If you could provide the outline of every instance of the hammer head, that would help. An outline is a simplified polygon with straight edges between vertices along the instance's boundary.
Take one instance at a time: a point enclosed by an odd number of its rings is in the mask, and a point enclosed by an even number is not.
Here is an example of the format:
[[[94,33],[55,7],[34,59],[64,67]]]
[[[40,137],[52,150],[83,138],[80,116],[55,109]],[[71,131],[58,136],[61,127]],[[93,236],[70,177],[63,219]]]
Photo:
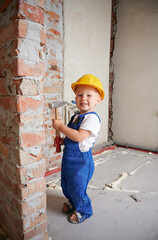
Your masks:
[[[65,101],[54,101],[53,103],[49,103],[48,105],[50,109],[58,108],[63,106],[68,103]]]

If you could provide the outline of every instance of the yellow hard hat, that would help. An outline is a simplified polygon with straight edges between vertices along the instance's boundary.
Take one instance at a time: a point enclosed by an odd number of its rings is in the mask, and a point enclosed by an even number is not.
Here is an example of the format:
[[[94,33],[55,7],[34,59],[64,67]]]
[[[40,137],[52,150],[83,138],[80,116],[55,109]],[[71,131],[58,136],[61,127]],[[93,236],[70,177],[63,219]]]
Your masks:
[[[88,74],[84,75],[74,83],[71,84],[71,87],[75,94],[77,86],[81,85],[85,85],[88,86],[93,87],[98,90],[103,101],[104,97],[104,92],[102,84],[98,78],[91,74]]]

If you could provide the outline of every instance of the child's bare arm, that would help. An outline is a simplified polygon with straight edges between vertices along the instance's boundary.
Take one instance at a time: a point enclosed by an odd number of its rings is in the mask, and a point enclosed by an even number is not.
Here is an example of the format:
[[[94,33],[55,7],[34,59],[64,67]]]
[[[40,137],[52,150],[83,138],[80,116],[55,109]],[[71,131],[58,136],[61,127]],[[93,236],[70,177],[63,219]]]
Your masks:
[[[83,141],[85,139],[89,136],[91,132],[89,131],[88,131],[81,129],[78,130],[72,129],[68,127],[64,124],[62,120],[53,120],[53,127],[57,130],[58,130],[64,134],[65,136],[74,141],[79,142]]]

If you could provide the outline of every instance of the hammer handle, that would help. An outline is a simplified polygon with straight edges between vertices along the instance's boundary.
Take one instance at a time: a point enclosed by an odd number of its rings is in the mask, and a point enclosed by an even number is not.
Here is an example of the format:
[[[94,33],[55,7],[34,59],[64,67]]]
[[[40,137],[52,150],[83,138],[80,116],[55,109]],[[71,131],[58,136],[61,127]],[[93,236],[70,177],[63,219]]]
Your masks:
[[[59,108],[55,108],[55,120],[60,120],[60,113]],[[56,132],[56,136],[60,136],[60,133],[57,129]]]
[[[56,120],[60,120],[60,113],[59,108],[55,108],[55,118]]]

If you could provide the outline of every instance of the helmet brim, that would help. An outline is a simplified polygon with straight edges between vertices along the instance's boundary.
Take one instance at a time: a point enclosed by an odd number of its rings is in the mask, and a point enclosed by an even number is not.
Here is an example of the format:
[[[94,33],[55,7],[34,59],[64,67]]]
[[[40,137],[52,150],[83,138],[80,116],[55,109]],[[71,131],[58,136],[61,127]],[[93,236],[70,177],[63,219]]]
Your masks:
[[[94,85],[90,83],[86,84],[87,83],[74,82],[76,83],[72,83],[71,86],[72,89],[74,93],[76,93],[76,89],[77,87],[82,85],[87,86],[89,86],[95,88],[99,93],[102,100],[104,99],[104,91],[103,91],[99,88],[98,88]]]

